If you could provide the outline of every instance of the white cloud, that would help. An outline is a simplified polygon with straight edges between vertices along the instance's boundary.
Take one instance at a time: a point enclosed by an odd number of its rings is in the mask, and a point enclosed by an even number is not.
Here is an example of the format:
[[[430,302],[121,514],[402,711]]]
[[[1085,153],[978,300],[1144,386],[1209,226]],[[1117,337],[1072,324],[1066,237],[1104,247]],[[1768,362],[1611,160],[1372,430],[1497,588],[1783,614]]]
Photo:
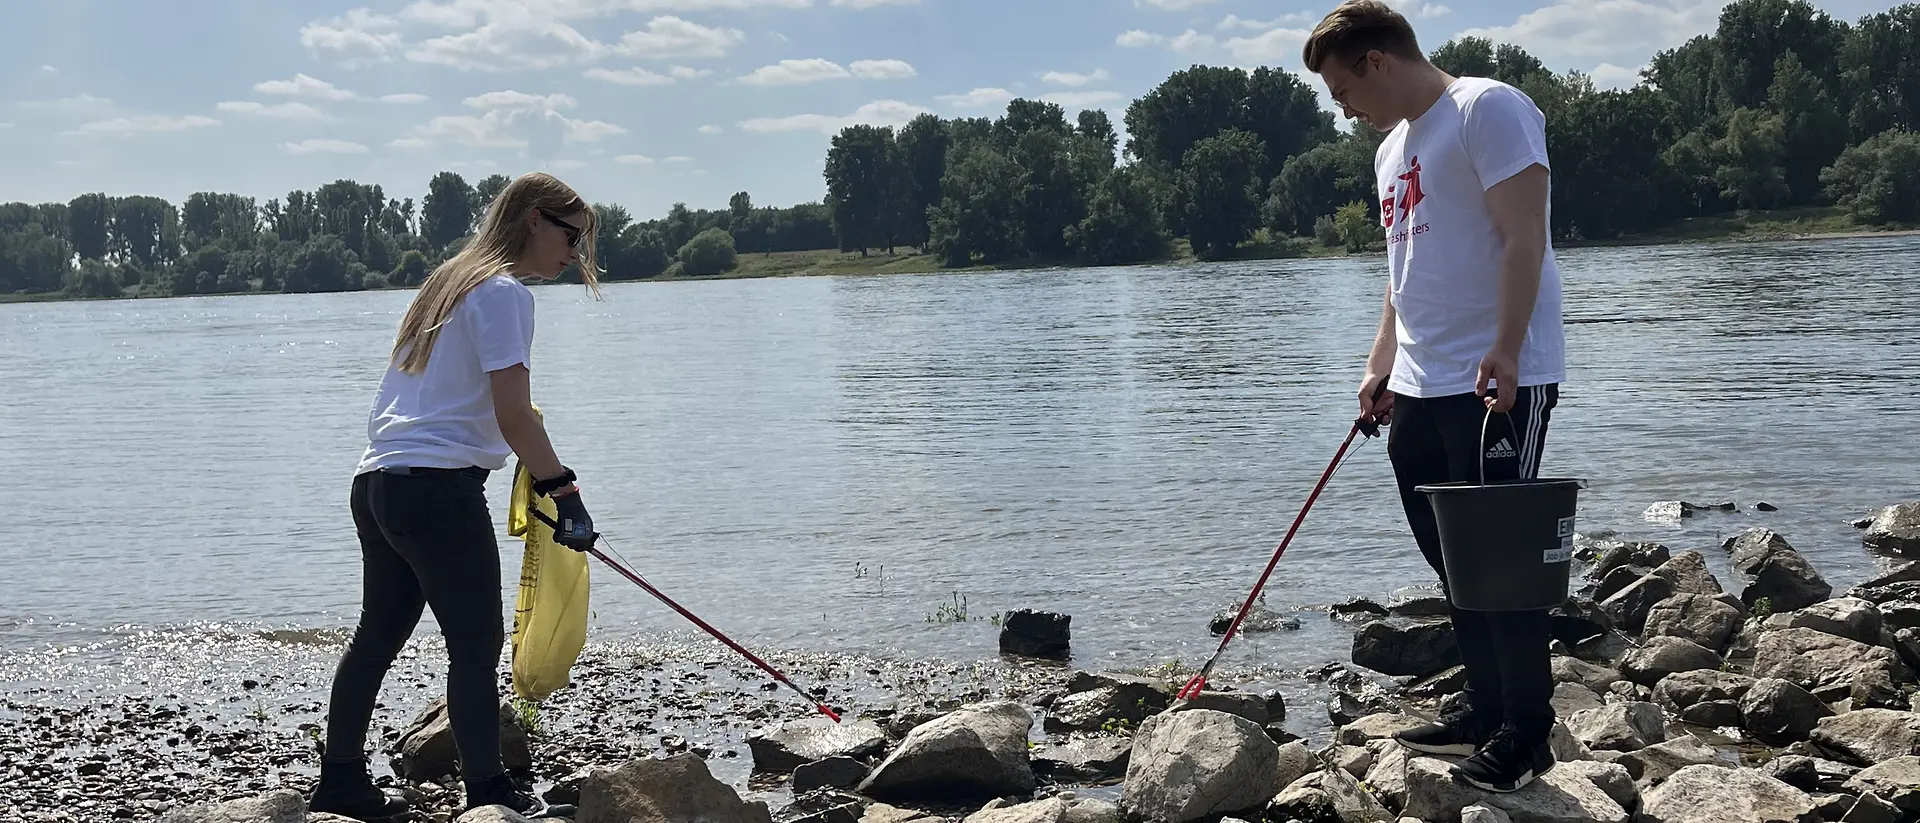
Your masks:
[[[207,117],[195,115],[176,116],[154,115],[135,115],[89,122],[79,127],[78,133],[89,134],[126,134],[148,132],[173,132],[220,125],[220,121]]]
[[[1597,89],[1629,89],[1641,83],[1640,73],[1643,68],[1627,68],[1604,62],[1588,73]]]
[[[403,49],[404,41],[397,29],[398,23],[394,18],[374,13],[367,8],[358,8],[327,21],[310,23],[302,27],[299,33],[301,42],[311,56],[329,58],[348,67],[361,66],[390,60]]]
[[[1404,16],[1418,18],[1428,19],[1440,17],[1451,13],[1451,9],[1447,6],[1428,0],[1383,0],[1390,6],[1401,12]]]
[[[1214,38],[1190,28],[1181,34],[1171,37],[1138,30],[1130,30],[1116,37],[1116,45],[1127,48],[1142,48],[1152,46],[1163,46],[1180,53],[1190,53],[1207,50],[1215,45]]]
[[[263,81],[254,85],[254,90],[261,93],[291,96],[301,96],[334,101],[355,99],[357,95],[352,92],[338,87],[329,82],[321,80],[302,73],[297,73],[292,79]]]
[[[1263,21],[1244,18],[1229,13],[1217,26],[1221,30],[1238,29],[1261,31],[1290,24],[1299,25],[1316,23],[1320,17],[1310,12],[1292,12],[1270,21]]]
[[[504,110],[492,110],[480,116],[436,116],[418,128],[416,137],[422,146],[429,141],[448,141],[475,148],[525,148],[529,142],[509,129],[515,113]]]
[[[1085,108],[1125,99],[1125,95],[1112,91],[1074,91],[1070,92],[1052,92],[1041,96],[1042,101],[1059,105],[1065,108]]]
[[[1094,82],[1104,81],[1110,79],[1109,73],[1104,69],[1097,69],[1089,74],[1084,74],[1054,71],[1048,71],[1040,76],[1043,83],[1079,88]]]
[[[1617,66],[1637,64],[1658,51],[1681,45],[1694,36],[1714,31],[1721,5],[1717,0],[1566,0],[1520,15],[1512,25],[1465,29],[1454,36],[1481,36],[1497,42],[1518,45],[1550,65],[1576,65],[1609,62]]]
[[[558,93],[543,96],[510,90],[485,93],[463,99],[463,104],[472,108],[487,110],[500,109],[504,110],[517,109],[554,110],[573,108],[578,102],[569,95]]]
[[[224,101],[216,104],[216,109],[225,112],[249,114],[280,119],[301,120],[313,120],[326,119],[326,114],[306,103],[292,102],[267,105],[256,101]]]
[[[861,60],[850,63],[848,68],[855,77],[866,79],[901,79],[915,77],[918,73],[913,66],[903,61],[894,59],[885,59],[881,60]]]
[[[1224,46],[1228,53],[1243,64],[1255,64],[1285,62],[1298,62],[1302,48],[1311,32],[1307,29],[1291,28],[1275,28],[1253,37],[1233,37],[1225,41]]]
[[[626,129],[620,126],[602,121],[580,121],[567,119],[556,114],[552,116],[558,119],[565,129],[565,142],[594,142],[609,136],[626,133]]]
[[[426,95],[417,93],[396,93],[382,96],[378,99],[382,102],[398,104],[409,104],[426,102],[429,98]]]
[[[676,79],[684,80],[691,79],[695,79],[713,74],[713,71],[709,69],[698,69],[677,65],[670,68],[669,74]]]
[[[572,170],[582,168],[586,165],[585,162],[575,159],[561,159],[547,163],[548,168],[558,171]]]
[[[826,134],[832,134],[849,125],[862,124],[899,127],[921,114],[930,113],[927,109],[896,100],[878,100],[861,106],[851,115],[841,116],[806,114],[777,118],[754,118],[739,123],[740,130],[756,133],[815,131]]]
[[[831,5],[838,7],[845,7],[858,10],[870,9],[881,6],[892,5],[917,5],[920,0],[832,0]]]
[[[697,130],[700,134],[709,135],[714,135],[724,133],[724,128],[718,125],[710,124],[703,125]]]
[[[738,82],[751,85],[798,85],[850,77],[849,71],[838,64],[821,58],[785,59],[776,64],[761,67],[738,78]]]
[[[420,42],[407,52],[408,59],[416,62],[446,66],[467,71],[540,70],[597,59],[605,53],[606,47],[586,37],[569,25],[536,15],[527,15],[519,19],[495,20],[463,34],[443,36]]]
[[[661,16],[650,20],[644,30],[636,30],[625,33],[614,49],[623,55],[648,59],[666,59],[700,57],[722,58],[733,47],[744,41],[745,35],[739,29],[703,26],[674,16]]]
[[[456,161],[448,163],[447,166],[451,169],[457,170],[462,169],[485,170],[496,168],[498,165],[497,161],[489,159],[479,159],[481,160],[463,161]]]
[[[440,0],[418,0],[402,10],[401,15],[411,20],[447,28],[471,28],[490,20],[536,12],[555,19],[574,19],[611,16],[623,12],[651,13],[685,11],[695,12],[736,11],[760,8],[804,9],[811,5],[811,0]]]
[[[1117,36],[1115,40],[1116,45],[1126,48],[1141,48],[1162,43],[1166,40],[1163,36],[1153,34],[1140,30],[1129,30]]]
[[[984,108],[1000,105],[1013,100],[1015,96],[1008,90],[995,87],[980,87],[961,94],[940,95],[937,99],[955,108]]]
[[[671,164],[685,164],[693,162],[693,158],[689,156],[679,155],[665,157],[662,163]]]
[[[365,145],[349,141],[334,139],[309,139],[296,143],[283,143],[282,148],[290,154],[364,154],[370,150]]]
[[[80,113],[98,113],[112,110],[114,105],[111,99],[83,93],[72,97],[41,101],[22,101],[17,104],[20,108],[32,110],[57,111]]]
[[[1210,4],[1218,0],[1135,0],[1136,7],[1148,7],[1166,10],[1187,10]]]
[[[429,145],[429,141],[423,138],[417,137],[403,137],[391,141],[387,144],[392,148],[408,150],[421,149],[425,148]]]
[[[650,157],[644,155],[634,154],[623,154],[615,157],[615,162],[626,165],[653,165],[655,161]]]
[[[671,85],[676,82],[674,77],[637,67],[617,70],[602,68],[594,68],[583,73],[584,77],[621,85],[637,87]]]
[[[57,73],[58,70],[53,65],[43,64],[40,68],[41,71],[45,73]]]

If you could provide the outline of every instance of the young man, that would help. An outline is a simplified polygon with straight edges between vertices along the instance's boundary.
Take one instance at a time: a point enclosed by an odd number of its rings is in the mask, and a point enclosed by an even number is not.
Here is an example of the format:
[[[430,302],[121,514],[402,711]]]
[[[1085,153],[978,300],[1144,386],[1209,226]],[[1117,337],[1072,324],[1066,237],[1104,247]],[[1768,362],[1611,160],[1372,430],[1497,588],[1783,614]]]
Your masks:
[[[1487,482],[1536,476],[1547,425],[1565,372],[1559,277],[1548,237],[1549,176],[1543,115],[1525,94],[1497,80],[1450,76],[1427,61],[1406,18],[1378,0],[1346,0],[1318,25],[1304,46],[1304,65],[1322,78],[1343,113],[1388,134],[1376,154],[1377,188],[1390,274],[1382,318],[1359,391],[1361,414],[1391,425],[1388,448],[1406,515],[1422,554],[1446,583],[1435,518],[1418,484],[1479,480],[1483,463]],[[1516,791],[1553,765],[1548,739],[1553,719],[1547,612],[1477,612],[1454,609],[1451,614],[1468,680],[1465,697],[1433,725],[1397,736],[1406,747],[1425,753],[1473,755],[1454,767],[1456,777],[1491,792]],[[1390,391],[1373,400],[1382,380]]]

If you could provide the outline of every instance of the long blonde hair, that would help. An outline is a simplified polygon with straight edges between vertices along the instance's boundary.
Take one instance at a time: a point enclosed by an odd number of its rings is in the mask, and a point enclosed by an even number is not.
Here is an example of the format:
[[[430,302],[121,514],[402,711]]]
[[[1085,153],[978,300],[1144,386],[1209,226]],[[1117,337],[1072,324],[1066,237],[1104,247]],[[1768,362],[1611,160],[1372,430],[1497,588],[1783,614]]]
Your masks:
[[[456,255],[442,263],[425,279],[401,322],[392,353],[402,371],[416,375],[425,368],[439,331],[462,296],[477,285],[498,274],[513,272],[529,241],[528,217],[538,208],[563,218],[582,212],[586,217],[580,241],[578,267],[583,281],[597,299],[599,270],[596,264],[597,215],[574,190],[550,174],[533,171],[514,180],[490,204],[480,229]]]

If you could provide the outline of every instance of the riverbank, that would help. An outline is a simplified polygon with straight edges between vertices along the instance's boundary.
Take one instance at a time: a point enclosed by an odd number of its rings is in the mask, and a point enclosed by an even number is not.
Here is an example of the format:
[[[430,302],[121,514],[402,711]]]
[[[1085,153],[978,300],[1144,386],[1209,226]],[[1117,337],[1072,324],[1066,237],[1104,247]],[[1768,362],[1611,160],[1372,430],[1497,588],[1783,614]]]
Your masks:
[[[1756,242],[1920,235],[1920,226],[1869,226],[1834,207],[1810,207],[1788,210],[1741,212],[1678,221],[1657,231],[1600,241],[1556,240],[1556,248],[1563,249],[1728,242]],[[962,268],[944,268],[937,257],[904,247],[892,253],[875,249],[864,255],[828,250],[739,254],[737,268],[722,275],[663,277],[628,282],[689,282],[799,276],[843,276],[1085,268],[1075,260],[1022,259]],[[1227,261],[1279,260],[1378,256],[1383,249],[1378,245],[1357,253],[1299,236],[1274,240],[1262,229],[1222,260]],[[131,299],[169,296],[156,288],[138,285],[119,298],[76,298],[64,292],[0,294],[0,304],[49,302],[89,299]],[[1166,257],[1143,265],[1192,265],[1200,262],[1185,239],[1173,240]]]

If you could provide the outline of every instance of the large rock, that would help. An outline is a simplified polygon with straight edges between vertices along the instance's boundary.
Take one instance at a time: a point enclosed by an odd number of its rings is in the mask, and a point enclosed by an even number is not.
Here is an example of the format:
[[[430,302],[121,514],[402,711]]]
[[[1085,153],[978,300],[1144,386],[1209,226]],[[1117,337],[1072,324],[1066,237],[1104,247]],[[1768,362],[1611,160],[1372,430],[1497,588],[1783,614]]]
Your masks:
[[[819,789],[839,789],[852,790],[871,772],[868,764],[850,757],[837,756],[801,765],[792,771],[792,788],[795,793],[803,793]]]
[[[1611,684],[1621,678],[1618,670],[1572,657],[1554,656],[1550,664],[1552,675],[1556,682],[1567,683],[1578,683],[1598,693],[1607,691]]]
[[[459,774],[459,759],[445,697],[440,697],[423,709],[400,735],[391,764],[395,774],[404,779],[416,782],[425,782]],[[509,702],[502,701],[499,706],[500,752],[504,766],[510,771],[524,771],[531,768],[532,760],[528,737]]]
[[[1591,750],[1629,752],[1666,741],[1665,722],[1659,707],[1651,703],[1630,703],[1616,703],[1577,713],[1566,720],[1567,725],[1577,739]]]
[[[1728,765],[1738,765],[1737,754],[1724,759],[1718,750],[1689,734],[1668,741],[1611,757],[1611,762],[1622,766],[1633,779],[1641,785],[1652,787],[1664,781],[1679,769],[1692,765],[1721,763],[1723,759],[1732,760]]]
[[[1401,705],[1373,678],[1346,665],[1329,667],[1325,682],[1329,692],[1327,708],[1329,718],[1335,726],[1343,726],[1370,714],[1400,711]]]
[[[1122,721],[1136,726],[1154,711],[1142,703],[1134,690],[1108,686],[1086,691],[1069,693],[1054,700],[1047,710],[1044,722],[1045,731],[1060,734],[1077,731],[1099,731],[1110,721]]]
[[[1878,603],[1883,601],[1867,596],[1862,593],[1871,590],[1883,590],[1895,584],[1920,582],[1920,562],[1907,561],[1897,565],[1888,571],[1877,576],[1857,584],[1847,592],[1847,596],[1858,597]]]
[[[1600,605],[1616,627],[1629,632],[1638,632],[1642,630],[1649,612],[1655,604],[1677,593],[1673,581],[1648,572],[1626,587],[1602,600]]]
[[[1351,775],[1340,769],[1324,769],[1299,778],[1285,787],[1267,807],[1267,820],[1334,821],[1338,823],[1383,823],[1392,819],[1390,811]]]
[[[1587,575],[1591,580],[1602,580],[1615,569],[1625,566],[1636,566],[1650,569],[1661,565],[1668,561],[1672,555],[1666,546],[1656,543],[1629,543],[1610,541],[1599,546],[1598,555]]]
[[[1745,583],[1740,600],[1750,607],[1763,597],[1768,600],[1772,611],[1778,613],[1797,610],[1831,597],[1832,588],[1803,556],[1791,547],[1785,539],[1770,530],[1754,528],[1728,540],[1732,566],[1742,576]]]
[[[1267,725],[1271,720],[1269,712],[1270,701],[1260,695],[1244,692],[1202,691],[1200,694],[1177,706],[1178,710],[1208,709],[1237,715],[1260,725]]]
[[[1744,728],[1757,740],[1770,745],[1781,746],[1807,739],[1822,718],[1832,716],[1832,710],[1808,691],[1788,681],[1776,678],[1763,678],[1754,682],[1753,686],[1741,697],[1741,710]]]
[[[1639,819],[1645,823],[1699,823],[1703,821],[1741,821],[1745,823],[1820,823],[1811,798],[1803,791],[1754,771],[1713,765],[1693,765],[1680,769],[1644,796]]]
[[[1117,806],[1106,801],[1066,794],[1026,803],[1013,804],[996,801],[980,811],[964,818],[963,823],[1120,823],[1121,814]]]
[[[1883,617],[1874,604],[1861,598],[1842,597],[1810,605],[1792,614],[1788,626],[1794,628],[1808,628],[1871,645],[1879,643]]]
[[[949,800],[960,802],[1033,792],[1037,785],[1030,760],[1028,742],[1034,720],[1025,708],[1010,701],[993,701],[969,706],[914,728],[857,789],[860,794],[882,801]]]
[[[1630,682],[1651,687],[1672,674],[1705,669],[1717,669],[1721,663],[1720,657],[1711,650],[1691,641],[1676,637],[1654,637],[1643,646],[1627,655],[1622,661],[1621,670]]]
[[[775,813],[775,818],[783,823],[859,823],[864,814],[867,801],[854,795],[828,789],[820,789],[809,792],[796,791],[793,801]]]
[[[280,790],[262,796],[217,803],[204,803],[180,808],[159,818],[158,823],[306,823],[308,816],[305,799],[299,794],[290,790]]]
[[[1036,750],[1032,755],[1032,766],[1037,773],[1061,782],[1092,782],[1124,776],[1132,747],[1131,739],[1116,737],[1097,737],[1077,740]]]
[[[1713,596],[1703,594],[1679,593],[1657,603],[1649,611],[1645,623],[1644,634],[1649,638],[1664,636],[1685,639],[1714,652],[1722,651],[1728,639],[1744,618],[1742,613]]]
[[[1829,702],[1851,697],[1855,707],[1882,707],[1905,704],[1897,685],[1912,681],[1912,673],[1894,651],[1884,647],[1867,645],[1828,633],[1806,628],[1789,628],[1763,633],[1759,639],[1753,669],[1755,677],[1775,677],[1793,682]]]
[[[1481,804],[1504,811],[1514,823],[1628,823],[1629,813],[1601,786],[1616,786],[1627,777],[1620,766],[1590,761],[1559,763],[1515,793],[1499,794],[1485,792],[1453,779],[1447,762],[1434,758],[1420,757],[1409,760],[1406,769],[1407,799],[1402,815],[1424,821],[1456,821],[1466,807]]]
[[[1874,516],[1863,537],[1863,542],[1866,547],[1886,553],[1908,557],[1920,556],[1920,501],[1886,507]]]
[[[1578,683],[1561,682],[1556,684],[1554,694],[1550,701],[1556,717],[1569,717],[1578,712],[1602,707],[1605,703],[1597,693],[1585,686]]]
[[[1068,693],[1080,693],[1103,689],[1111,689],[1118,692],[1120,702],[1142,707],[1146,714],[1152,714],[1168,707],[1175,691],[1163,681],[1143,676],[1108,672],[1089,672],[1081,671],[1074,674],[1067,683]]]
[[[1354,634],[1351,659],[1354,664],[1386,675],[1397,676],[1425,677],[1461,664],[1453,627],[1450,622],[1443,620],[1420,620],[1390,619],[1366,623]]]
[[[1748,693],[1755,683],[1755,679],[1745,675],[1713,669],[1701,669],[1673,674],[1660,680],[1653,690],[1654,703],[1677,714],[1696,704],[1712,701],[1737,701]]]
[[[1236,634],[1251,634],[1285,630],[1296,630],[1300,628],[1300,622],[1296,616],[1271,609],[1262,602],[1256,602],[1246,613],[1236,630]],[[1209,627],[1210,633],[1217,636],[1225,634],[1239,615],[1242,604],[1235,604],[1221,608],[1210,618]]]
[[[824,717],[791,720],[759,729],[749,734],[746,740],[757,771],[785,774],[809,762],[835,757],[869,758],[884,752],[887,738],[879,726],[869,721],[836,722]]]
[[[1431,722],[1411,715],[1399,713],[1383,713],[1364,717],[1338,730],[1334,739],[1344,745],[1363,746],[1372,740],[1390,738],[1395,734],[1421,727]]]
[[[1149,718],[1138,730],[1125,778],[1120,804],[1129,815],[1153,823],[1187,823],[1218,815],[1240,813],[1261,809],[1280,791],[1278,748],[1260,726],[1235,715],[1207,710],[1167,713]]]
[[[1905,818],[1900,809],[1889,802],[1871,794],[1864,794],[1850,799],[1847,795],[1835,795],[1816,801],[1816,805],[1822,808],[1822,820],[1832,816],[1832,812],[1844,808],[1838,823],[1904,823]]]
[[[1895,600],[1878,604],[1876,608],[1881,614],[1883,627],[1895,630],[1911,628],[1920,628],[1920,603],[1908,600]],[[1920,562],[1908,565],[1920,566]]]
[[[1885,709],[1859,709],[1819,720],[1810,738],[1821,747],[1843,757],[1856,765],[1866,766],[1907,756],[1920,755],[1920,716],[1910,712]]]
[[[459,816],[453,823],[530,823],[528,818],[504,806],[492,805],[473,810]],[[320,823],[310,817],[307,823]]]
[[[1063,660],[1070,656],[1071,640],[1071,617],[1067,615],[1023,609],[1009,611],[1002,619],[999,640],[1000,651],[1004,654],[1042,659]]]
[[[1430,617],[1445,617],[1451,615],[1451,608],[1446,596],[1435,586],[1407,586],[1391,592],[1387,605],[1388,612],[1393,616],[1413,618]]]
[[[1612,620],[1594,599],[1579,595],[1573,595],[1560,605],[1549,610],[1550,636],[1572,647],[1612,629]]]
[[[1910,815],[1920,815],[1920,756],[1903,756],[1872,765],[1860,771],[1845,784],[1846,790],[1856,794],[1875,794]]]
[[[661,759],[645,758],[630,761],[616,770],[594,769],[582,783],[576,823],[663,823],[697,820],[707,823],[771,823],[772,813],[763,801],[744,801],[732,787],[712,777],[703,759],[690,753]]]
[[[1670,581],[1677,593],[1688,593],[1712,596],[1724,592],[1721,584],[1708,567],[1704,557],[1700,552],[1689,550],[1673,556],[1655,568],[1651,573]]]

